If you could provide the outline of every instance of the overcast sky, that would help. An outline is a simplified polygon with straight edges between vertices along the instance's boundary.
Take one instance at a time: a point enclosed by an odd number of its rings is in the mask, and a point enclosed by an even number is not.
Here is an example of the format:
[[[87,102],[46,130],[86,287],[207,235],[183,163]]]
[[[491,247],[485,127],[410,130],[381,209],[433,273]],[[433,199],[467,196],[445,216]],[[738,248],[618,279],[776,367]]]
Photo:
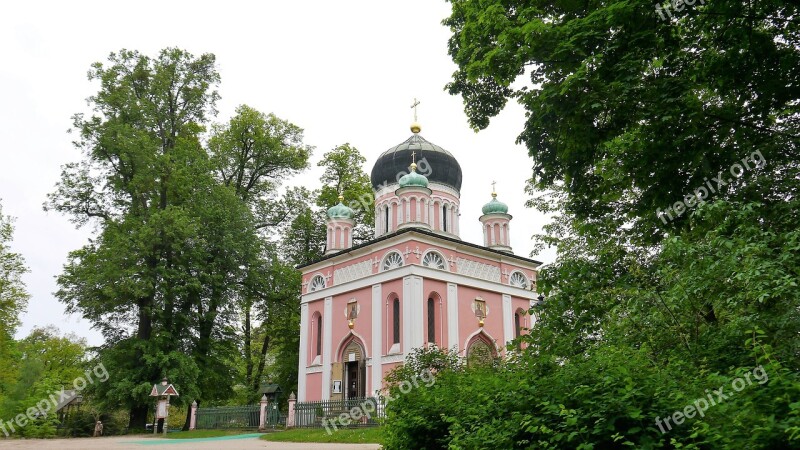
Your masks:
[[[105,61],[109,53],[127,47],[153,56],[164,47],[176,46],[198,54],[215,53],[221,78],[218,122],[226,121],[238,105],[247,104],[263,112],[271,112],[304,128],[306,143],[316,147],[311,168],[290,183],[319,188],[316,164],[324,152],[344,142],[356,146],[367,159],[367,174],[379,154],[409,137],[413,98],[420,98],[419,115],[423,136],[453,153],[462,166],[464,182],[461,193],[461,238],[481,244],[480,207],[490,199],[492,180],[497,180],[498,198],[509,205],[514,253],[528,257],[534,246],[529,236],[540,231],[546,218],[526,207],[525,181],[530,177],[532,162],[523,146],[514,144],[524,122],[524,109],[511,103],[487,130],[476,134],[468,127],[460,97],[452,97],[443,90],[455,68],[447,53],[449,30],[440,24],[451,6],[444,1],[381,1],[183,2],[142,0],[134,2],[56,2],[28,1],[5,4],[0,19],[0,196],[4,214],[16,217],[14,250],[22,254],[31,272],[23,278],[32,296],[17,337],[26,336],[32,327],[52,324],[86,338],[91,345],[102,344],[102,336],[78,315],[67,315],[53,293],[68,252],[84,245],[93,232],[91,227],[76,229],[64,215],[44,212],[41,206],[59,178],[60,165],[81,158],[68,133],[72,114],[86,110],[85,99],[99,88],[85,76],[92,62]],[[553,252],[533,256],[547,263],[554,260]]]

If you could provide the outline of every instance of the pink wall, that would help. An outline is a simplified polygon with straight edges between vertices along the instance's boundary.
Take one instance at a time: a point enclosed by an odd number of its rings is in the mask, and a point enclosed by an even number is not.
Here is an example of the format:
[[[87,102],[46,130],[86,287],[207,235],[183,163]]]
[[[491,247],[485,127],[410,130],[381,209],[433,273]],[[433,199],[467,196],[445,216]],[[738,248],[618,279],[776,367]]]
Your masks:
[[[322,375],[323,374],[319,373],[306,374],[306,401],[318,401],[322,400]],[[304,374],[300,374],[301,377]]]
[[[341,362],[341,352],[346,344],[345,341],[350,342],[346,338],[350,336],[351,331],[348,325],[347,311],[350,300],[355,299],[359,307],[358,318],[354,320],[354,324],[353,333],[358,337],[360,342],[365,348],[366,356],[372,356],[371,328],[372,306],[371,286],[350,292],[338,296],[334,296],[332,300],[332,350],[333,352],[331,362]]]
[[[464,357],[466,349],[464,343],[467,337],[480,330],[479,321],[472,309],[472,305],[475,298],[479,296],[485,300],[487,309],[487,316],[484,320],[483,330],[495,341],[495,345],[502,349],[504,345],[502,306],[502,294],[477,289],[464,286],[459,286],[458,290],[459,304],[459,346],[460,354]]]

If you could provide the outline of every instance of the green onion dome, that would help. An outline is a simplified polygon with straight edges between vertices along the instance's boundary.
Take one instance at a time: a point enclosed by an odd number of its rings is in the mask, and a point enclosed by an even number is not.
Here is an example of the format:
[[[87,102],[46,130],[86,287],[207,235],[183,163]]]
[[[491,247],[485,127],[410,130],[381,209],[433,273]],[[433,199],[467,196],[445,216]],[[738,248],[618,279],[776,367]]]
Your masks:
[[[492,192],[492,200],[483,206],[482,211],[484,215],[489,214],[508,214],[508,206],[504,203],[497,200],[497,194]]]
[[[346,206],[342,203],[343,199],[343,196],[339,195],[339,204],[335,205],[327,210],[327,214],[330,219],[352,219],[354,215],[354,211],[350,208]]]
[[[416,164],[412,163],[410,167],[411,172],[407,174],[400,178],[399,183],[400,187],[421,187],[428,188],[428,179],[423,175],[416,173]]]

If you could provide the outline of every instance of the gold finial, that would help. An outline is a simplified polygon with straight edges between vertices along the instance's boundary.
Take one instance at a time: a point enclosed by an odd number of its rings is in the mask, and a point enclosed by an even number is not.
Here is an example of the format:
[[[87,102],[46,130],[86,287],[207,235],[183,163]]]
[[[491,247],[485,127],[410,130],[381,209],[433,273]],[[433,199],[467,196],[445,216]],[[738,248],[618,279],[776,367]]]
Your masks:
[[[494,181],[490,184],[492,184],[492,197],[495,198],[497,197],[496,188],[496,181]]]
[[[338,197],[338,198],[340,202],[341,203],[344,199],[344,197],[341,192]]]
[[[411,107],[414,111],[414,120],[410,128],[412,132],[412,133],[416,134],[420,132],[421,131],[421,127],[417,120],[417,106],[421,103],[415,98],[414,97],[414,101]]]
[[[412,151],[412,163],[410,166],[410,170],[415,173],[417,166],[415,162],[415,151]]]

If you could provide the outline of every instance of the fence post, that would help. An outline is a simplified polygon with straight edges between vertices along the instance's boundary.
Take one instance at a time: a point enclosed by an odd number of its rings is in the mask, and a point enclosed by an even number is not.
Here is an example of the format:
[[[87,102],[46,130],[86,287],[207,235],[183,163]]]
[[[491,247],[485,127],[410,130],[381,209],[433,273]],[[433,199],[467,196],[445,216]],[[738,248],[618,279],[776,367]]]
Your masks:
[[[295,410],[296,398],[294,392],[292,392],[289,397],[288,402],[288,413],[286,419],[286,428],[290,428],[295,427]]]
[[[264,394],[261,399],[260,404],[260,411],[259,430],[262,431],[266,429],[266,413],[268,402],[266,395]]]
[[[191,409],[190,422],[189,430],[194,430],[196,429],[197,409],[198,406],[196,401],[193,401],[191,405]]]

